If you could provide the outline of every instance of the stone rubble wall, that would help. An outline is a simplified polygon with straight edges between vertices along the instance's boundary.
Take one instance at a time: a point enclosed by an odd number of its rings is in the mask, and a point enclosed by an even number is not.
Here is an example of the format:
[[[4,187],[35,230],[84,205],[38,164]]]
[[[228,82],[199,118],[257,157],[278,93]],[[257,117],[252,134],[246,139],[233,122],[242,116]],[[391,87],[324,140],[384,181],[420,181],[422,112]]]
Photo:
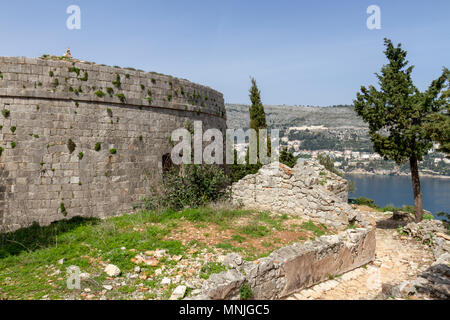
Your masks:
[[[232,186],[232,198],[233,202],[250,209],[270,211],[308,217],[312,220],[338,228],[347,226],[349,222],[356,214],[347,201],[348,196],[346,180],[326,170],[322,165],[310,160],[301,161],[292,169],[281,163],[272,163],[265,166],[256,174],[246,176]]]
[[[323,236],[317,240],[301,244],[297,243],[275,251],[267,257],[253,262],[244,261],[238,254],[230,254],[225,258],[224,263],[229,269],[228,271],[212,275],[202,288],[202,293],[194,299],[229,300],[235,300],[240,299],[240,290],[245,283],[250,287],[253,293],[253,298],[258,300],[281,299],[300,290],[304,289],[367,264],[375,259],[376,240],[375,233],[375,226],[366,228],[350,229],[337,235]]]
[[[129,212],[148,192],[152,182],[148,175],[161,172],[163,155],[170,153],[173,145],[169,139],[173,130],[185,127],[188,121],[202,121],[204,130],[211,128],[226,129],[223,96],[217,91],[179,79],[161,75],[79,62],[57,61],[40,59],[0,57],[0,109],[9,111],[9,116],[0,115],[0,214],[0,232],[7,232],[29,226],[35,222],[43,225],[77,216],[103,218]],[[69,138],[77,145],[72,154],[68,147]],[[120,90],[113,84],[118,74],[121,82]],[[112,87],[115,93],[111,97],[107,92],[108,87]],[[123,103],[115,94],[123,94],[126,99]],[[148,90],[152,91],[152,102],[148,101]],[[68,68],[80,69],[79,76]],[[95,95],[100,90],[106,94],[102,97]],[[101,150],[94,150],[97,143],[101,144]],[[116,149],[116,154],[111,153],[110,149]]]

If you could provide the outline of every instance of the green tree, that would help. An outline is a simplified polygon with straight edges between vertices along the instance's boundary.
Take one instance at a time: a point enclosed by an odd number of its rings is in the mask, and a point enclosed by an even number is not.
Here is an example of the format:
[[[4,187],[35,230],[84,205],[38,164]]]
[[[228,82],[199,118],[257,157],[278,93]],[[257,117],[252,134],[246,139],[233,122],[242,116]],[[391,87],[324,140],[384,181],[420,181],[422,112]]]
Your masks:
[[[445,69],[447,77],[447,90],[443,91],[441,98],[442,104],[440,107],[439,111],[432,114],[428,116],[427,121],[425,127],[429,133],[433,141],[439,143],[441,147],[437,150],[447,154],[447,158],[450,158],[450,102],[449,104],[450,96],[450,74],[449,70]]]
[[[299,158],[299,156],[294,156],[293,152],[292,151],[288,151],[286,147],[281,150],[279,158],[279,162],[284,164],[292,168],[296,165],[297,161]]]
[[[389,39],[385,39],[386,50],[384,51],[389,63],[383,66],[380,74],[376,74],[379,82],[380,91],[373,86],[367,88],[362,86],[354,103],[356,112],[369,124],[369,133],[374,146],[374,150],[387,160],[393,160],[398,164],[402,164],[409,160],[413,187],[416,221],[420,222],[423,218],[422,194],[419,175],[418,164],[432,147],[431,136],[424,126],[428,117],[434,113],[438,112],[443,103],[439,95],[445,83],[448,71],[444,69],[443,75],[432,83],[426,91],[421,92],[414,86],[411,76],[413,68],[406,59],[407,52],[401,48],[401,44],[395,47]]]
[[[232,165],[230,165],[230,175],[233,183],[234,182],[238,181],[247,175],[257,173],[259,169],[263,166],[259,159],[259,129],[267,129],[267,125],[266,116],[263,105],[261,99],[260,91],[257,86],[256,80],[253,78],[251,78],[252,85],[249,91],[249,95],[251,102],[251,106],[249,110],[250,114],[250,128],[255,130],[257,135],[257,154],[258,156],[256,164],[250,164],[249,150],[247,150],[246,157],[246,164],[244,165],[237,164],[237,154],[235,151],[235,163]],[[267,150],[269,157],[271,154],[271,144],[270,139],[267,139]]]

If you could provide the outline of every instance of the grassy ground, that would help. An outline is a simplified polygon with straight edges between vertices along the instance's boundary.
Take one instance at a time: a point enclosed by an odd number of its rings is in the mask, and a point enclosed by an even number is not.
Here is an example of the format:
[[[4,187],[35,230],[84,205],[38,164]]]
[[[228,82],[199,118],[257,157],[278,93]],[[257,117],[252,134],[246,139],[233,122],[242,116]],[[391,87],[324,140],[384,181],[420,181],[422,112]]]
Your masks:
[[[178,284],[185,284],[188,288],[188,295],[200,288],[203,282],[212,274],[226,270],[219,259],[230,252],[239,252],[246,260],[253,260],[266,255],[278,248],[291,243],[312,239],[333,232],[325,227],[287,215],[272,215],[265,213],[215,207],[188,209],[183,211],[145,212],[105,220],[76,218],[69,221],[61,221],[46,227],[33,226],[16,232],[0,236],[0,299],[167,299]],[[66,285],[67,275],[66,271],[69,266],[78,266],[83,274],[81,290],[69,290]],[[107,264],[115,264],[122,272],[120,276],[110,279],[103,270]],[[172,279],[169,284],[164,278]]]

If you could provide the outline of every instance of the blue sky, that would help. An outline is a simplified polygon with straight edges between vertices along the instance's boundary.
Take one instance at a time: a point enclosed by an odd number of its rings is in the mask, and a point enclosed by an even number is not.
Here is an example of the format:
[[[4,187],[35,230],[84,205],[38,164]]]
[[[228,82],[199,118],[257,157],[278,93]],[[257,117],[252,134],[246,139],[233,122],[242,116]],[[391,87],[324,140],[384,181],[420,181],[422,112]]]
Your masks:
[[[419,1],[341,0],[304,1],[224,0],[161,1],[141,0],[114,1],[108,0],[55,0],[49,1],[2,0],[0,4],[0,55],[37,57],[45,53],[60,55],[69,47],[76,58],[112,65],[131,67],[173,75],[209,86],[222,92],[227,103],[248,103],[249,76],[256,77],[265,104],[316,105],[350,104],[361,85],[375,84],[375,75],[385,62],[383,52],[383,37],[389,37],[396,43],[401,42],[409,54],[408,60],[416,66],[413,76],[418,87],[423,89],[440,74],[443,66],[449,67],[450,49],[450,0]],[[367,6],[377,4],[381,9],[381,30],[370,30],[366,28]],[[81,30],[68,30],[66,8],[73,3],[81,7]]]

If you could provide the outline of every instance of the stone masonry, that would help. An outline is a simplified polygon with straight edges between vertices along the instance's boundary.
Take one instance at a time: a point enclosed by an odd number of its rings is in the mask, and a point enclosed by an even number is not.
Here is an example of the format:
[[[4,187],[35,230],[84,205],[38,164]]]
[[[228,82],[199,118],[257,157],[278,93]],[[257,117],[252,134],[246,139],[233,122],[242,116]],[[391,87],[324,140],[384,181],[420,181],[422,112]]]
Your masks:
[[[292,169],[280,163],[272,163],[263,167],[258,173],[246,176],[232,186],[233,194],[233,202],[250,209],[262,210],[308,217],[312,220],[338,228],[346,227],[356,214],[352,208],[347,204],[348,193],[346,180],[327,170],[321,165],[314,161],[308,160],[302,160]]]
[[[173,130],[185,127],[188,121],[202,120],[204,129],[213,128],[225,130],[226,126],[224,102],[222,94],[212,89],[183,80],[159,74],[105,66],[73,60],[65,60],[0,57],[0,155],[0,232],[6,232],[29,226],[35,221],[44,226],[58,220],[79,216],[86,217],[108,217],[128,212],[147,194],[150,185],[149,174],[162,169],[162,156],[170,153],[173,144],[169,139]]]

